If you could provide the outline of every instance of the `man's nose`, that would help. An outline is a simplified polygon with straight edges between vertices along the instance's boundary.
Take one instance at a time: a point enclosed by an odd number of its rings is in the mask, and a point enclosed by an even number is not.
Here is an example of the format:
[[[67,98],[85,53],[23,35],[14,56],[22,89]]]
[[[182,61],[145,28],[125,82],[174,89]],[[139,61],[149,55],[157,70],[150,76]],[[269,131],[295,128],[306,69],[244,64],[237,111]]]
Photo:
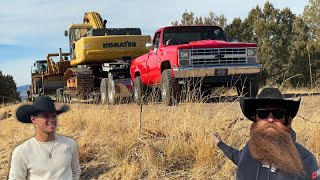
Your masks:
[[[271,123],[275,121],[274,117],[273,117],[272,113],[269,113],[269,116],[267,118],[267,122]]]

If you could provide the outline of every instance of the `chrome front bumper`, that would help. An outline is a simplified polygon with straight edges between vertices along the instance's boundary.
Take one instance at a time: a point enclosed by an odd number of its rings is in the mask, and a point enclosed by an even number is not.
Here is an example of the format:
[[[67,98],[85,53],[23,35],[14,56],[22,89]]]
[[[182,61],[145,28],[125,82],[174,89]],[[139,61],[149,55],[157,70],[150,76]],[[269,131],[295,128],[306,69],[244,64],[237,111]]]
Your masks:
[[[254,65],[238,66],[220,66],[200,67],[183,67],[173,68],[174,77],[176,78],[180,78],[201,77],[208,77],[213,76],[211,77],[218,76],[229,76],[247,74],[247,75],[252,74],[257,74],[261,72],[262,67],[259,63]]]

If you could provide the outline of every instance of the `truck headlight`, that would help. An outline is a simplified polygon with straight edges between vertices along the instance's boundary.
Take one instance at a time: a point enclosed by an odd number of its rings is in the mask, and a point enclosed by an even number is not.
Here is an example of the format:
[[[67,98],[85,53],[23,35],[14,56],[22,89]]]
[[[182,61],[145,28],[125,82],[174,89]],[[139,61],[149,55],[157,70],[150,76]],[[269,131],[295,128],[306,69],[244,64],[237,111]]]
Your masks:
[[[255,56],[257,52],[257,49],[255,48],[248,48],[247,51],[247,56]]]
[[[189,57],[189,51],[181,50],[179,52],[179,59],[188,59]]]

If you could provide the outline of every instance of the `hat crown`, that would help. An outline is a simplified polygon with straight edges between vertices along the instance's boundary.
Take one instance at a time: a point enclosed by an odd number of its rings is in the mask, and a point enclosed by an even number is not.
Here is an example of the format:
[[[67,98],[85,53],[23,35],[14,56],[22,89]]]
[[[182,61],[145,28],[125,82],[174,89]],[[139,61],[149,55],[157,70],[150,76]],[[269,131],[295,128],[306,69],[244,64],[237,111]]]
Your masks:
[[[282,94],[279,89],[275,88],[265,88],[257,95],[257,99],[276,99],[283,100],[284,98]]]
[[[33,106],[41,111],[56,111],[55,105],[54,104],[50,97],[44,96],[40,96],[34,103],[33,101]]]

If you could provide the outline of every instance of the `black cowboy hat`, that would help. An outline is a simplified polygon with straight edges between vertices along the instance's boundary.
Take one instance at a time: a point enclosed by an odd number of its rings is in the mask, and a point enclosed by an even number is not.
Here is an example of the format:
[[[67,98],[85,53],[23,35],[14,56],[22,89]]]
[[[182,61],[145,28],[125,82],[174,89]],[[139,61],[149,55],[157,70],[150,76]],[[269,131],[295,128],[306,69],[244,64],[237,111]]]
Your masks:
[[[278,88],[265,88],[261,90],[261,92],[256,96],[258,97],[248,98],[240,97],[240,103],[241,109],[246,118],[247,118],[252,121],[256,121],[255,120],[256,109],[261,107],[262,106],[270,104],[274,104],[281,107],[286,111],[286,115],[288,115],[293,119],[296,115],[299,109],[301,98],[285,98],[282,94]]]
[[[18,108],[16,112],[16,116],[19,121],[25,123],[32,123],[30,116],[31,116],[43,111],[48,112],[55,112],[58,114],[60,114],[69,110],[69,108],[67,105],[63,105],[59,110],[56,109],[54,104],[51,98],[46,96],[41,96],[35,101],[34,101],[32,105],[23,105]]]

